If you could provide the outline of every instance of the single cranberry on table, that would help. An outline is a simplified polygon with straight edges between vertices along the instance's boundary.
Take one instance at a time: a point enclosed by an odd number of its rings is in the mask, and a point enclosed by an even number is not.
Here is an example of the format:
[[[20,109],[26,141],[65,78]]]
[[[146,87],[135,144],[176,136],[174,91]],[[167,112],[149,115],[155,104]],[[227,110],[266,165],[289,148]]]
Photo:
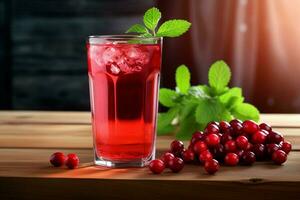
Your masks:
[[[259,127],[256,122],[255,122],[251,120],[245,120],[242,125],[243,125],[243,131],[248,134],[252,135],[253,134],[259,130]]]
[[[210,159],[212,160],[207,160],[204,164],[204,168],[208,174],[214,174],[219,170],[220,166],[218,161],[214,159]]]
[[[194,153],[198,154],[198,155],[202,152],[208,149],[206,143],[202,141],[198,141],[193,147]]]
[[[169,168],[170,168],[172,172],[177,173],[183,169],[184,165],[184,161],[180,158],[177,157],[173,159],[169,162]]]
[[[231,125],[227,122],[225,121],[221,121],[219,124],[219,128],[221,133],[224,133],[231,129]]]
[[[229,152],[236,152],[237,148],[236,143],[234,140],[230,140],[226,142],[224,146],[225,147],[225,151],[228,153]]]
[[[290,150],[291,152],[292,147],[291,143],[287,141],[285,141],[281,143],[280,151],[281,150],[282,150],[287,154],[289,154]]]
[[[269,132],[273,130],[272,129],[271,126],[266,123],[261,123],[259,126],[259,127],[261,130],[265,130]]]
[[[273,143],[278,144],[283,141],[283,137],[281,133],[274,131],[270,131],[267,138],[267,143]]]
[[[249,151],[245,151],[242,156],[241,159],[243,164],[246,165],[251,165],[256,161],[256,157],[254,153],[254,152]]]
[[[165,167],[165,165],[163,161],[159,159],[154,159],[156,160],[152,160],[149,164],[149,168],[152,173],[156,174],[160,174],[164,171]]]
[[[170,148],[171,152],[176,155],[181,155],[182,151],[184,150],[184,146],[183,142],[178,140],[175,140],[171,143]]]
[[[169,162],[175,158],[174,154],[173,154],[169,152],[165,152],[161,157],[161,159],[164,163],[166,167],[169,167]]]
[[[251,139],[254,144],[264,144],[266,141],[267,137],[267,133],[264,133],[267,131],[262,130],[261,131],[257,131],[253,134]]]
[[[66,166],[70,169],[74,169],[78,167],[79,163],[79,159],[77,155],[73,153],[71,153],[67,155]]]
[[[184,150],[182,154],[182,158],[185,163],[189,163],[193,161],[194,161],[195,154],[194,153],[192,150]]]
[[[201,152],[199,156],[199,159],[200,163],[205,163],[205,161],[212,159],[213,159],[213,157],[212,153],[208,150]]]
[[[240,149],[245,150],[246,150],[249,142],[247,138],[247,137],[240,135],[242,136],[238,136],[236,139],[236,144]]]
[[[278,151],[273,152],[272,157],[272,161],[276,164],[280,165],[284,163],[287,159],[287,155],[284,151],[280,150],[276,150]]]
[[[272,154],[276,151],[280,149],[280,146],[278,144],[272,143],[273,144],[268,144],[266,145],[266,149],[267,155],[272,156]]]
[[[205,139],[206,144],[210,147],[213,147],[218,145],[219,143],[220,145],[220,139],[219,135],[215,134],[210,134],[206,136]]]
[[[236,166],[239,162],[239,158],[237,154],[233,153],[227,153],[224,160],[226,165],[231,166]]]
[[[204,139],[204,135],[202,131],[197,131],[193,133],[190,143],[191,144],[193,145],[197,142]]]
[[[222,134],[222,135],[220,139],[221,144],[223,144],[224,145],[227,141],[232,140],[233,140],[233,136],[232,138],[231,134],[227,133],[226,133]]]
[[[213,124],[208,124],[206,128],[205,129],[205,133],[208,134],[214,134],[212,133],[216,134],[220,132],[219,127],[217,125]]]
[[[254,144],[252,150],[255,155],[258,161],[259,160],[263,160],[265,158],[266,154],[266,149],[264,144]]]
[[[50,157],[50,159],[49,159],[51,164],[56,167],[59,167],[64,165],[67,159],[67,157],[61,152],[57,152],[53,153]]]

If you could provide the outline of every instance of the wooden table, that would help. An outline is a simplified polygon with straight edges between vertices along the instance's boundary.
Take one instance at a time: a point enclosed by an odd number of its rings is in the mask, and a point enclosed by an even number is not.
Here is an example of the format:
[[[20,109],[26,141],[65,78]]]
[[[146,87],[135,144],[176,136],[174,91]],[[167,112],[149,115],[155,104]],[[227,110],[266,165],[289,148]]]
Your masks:
[[[192,197],[200,199],[278,199],[300,199],[300,115],[277,115],[265,114],[261,116],[262,120],[271,124],[277,130],[282,132],[286,138],[292,142],[293,150],[289,155],[288,161],[282,166],[276,166],[269,163],[256,162],[253,167],[228,167],[222,166],[219,172],[212,176],[206,174],[201,166],[187,165],[179,175],[168,172],[161,175],[154,175],[148,172],[148,168],[111,169],[93,166],[92,139],[90,121],[90,114],[86,112],[7,112],[1,111],[0,116],[0,199],[83,199],[88,197],[100,199],[162,199]],[[62,151],[66,153],[74,152],[78,154],[81,160],[80,168],[73,170],[51,167],[48,162],[49,156],[56,151]],[[158,137],[157,144],[158,154],[167,149],[172,137]]]

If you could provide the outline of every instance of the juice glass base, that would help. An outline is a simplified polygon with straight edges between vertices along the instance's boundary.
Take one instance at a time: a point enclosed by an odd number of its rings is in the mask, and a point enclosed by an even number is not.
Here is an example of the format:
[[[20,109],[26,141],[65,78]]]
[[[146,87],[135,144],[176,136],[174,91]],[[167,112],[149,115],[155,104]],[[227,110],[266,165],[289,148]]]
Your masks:
[[[97,155],[95,152],[94,164],[100,166],[108,167],[113,168],[119,168],[136,167],[143,167],[148,165],[150,161],[154,159],[155,157],[155,150],[150,157],[143,159],[136,160],[132,161],[115,161],[107,160],[97,156]]]

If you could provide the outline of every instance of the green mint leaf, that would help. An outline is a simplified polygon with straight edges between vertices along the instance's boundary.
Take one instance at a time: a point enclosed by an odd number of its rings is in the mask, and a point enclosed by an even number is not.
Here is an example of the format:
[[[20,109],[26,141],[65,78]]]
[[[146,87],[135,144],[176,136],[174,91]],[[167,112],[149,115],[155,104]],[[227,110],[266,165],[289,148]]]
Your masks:
[[[148,32],[147,28],[142,25],[138,24],[136,24],[132,26],[125,32],[128,33],[134,33],[147,34]]]
[[[242,103],[240,104],[239,104],[233,108],[232,112],[235,117],[240,119],[242,120],[246,120],[251,119],[257,122],[259,119],[259,113],[258,109],[254,106],[248,103]]]
[[[175,20],[170,20],[163,23],[159,28],[157,32],[157,36],[160,37],[177,37],[181,35],[186,32],[190,27],[191,25],[192,24],[185,20],[173,19]]]
[[[189,115],[188,117],[184,119],[180,122],[180,126],[178,132],[176,133],[176,137],[177,139],[186,140],[190,139],[193,133],[197,130],[199,126],[196,121],[194,115]]]
[[[202,87],[196,86],[191,86],[188,91],[188,94],[194,97],[199,98],[205,98],[209,97]]]
[[[179,116],[179,119],[182,120],[186,118],[191,115],[194,115],[196,108],[198,104],[198,100],[196,99],[192,99],[186,100],[187,99],[183,100]]]
[[[163,113],[159,113],[158,116],[157,131],[158,135],[167,133],[166,132],[166,130],[169,130],[170,128],[171,123],[176,116],[177,116],[179,109],[177,107],[173,107],[168,110],[168,112]]]
[[[155,32],[155,29],[161,17],[161,13],[158,8],[153,7],[151,8],[145,12],[143,20],[146,27],[148,28],[154,32]]]
[[[227,120],[231,118],[231,116],[230,114],[224,107],[220,102],[214,99],[206,99],[202,100],[199,100],[198,105],[196,109],[196,121],[201,124],[206,124],[212,121],[216,121]]]
[[[226,108],[230,110],[238,104],[243,103],[244,99],[242,96],[242,92],[241,88],[235,87],[230,89],[229,90],[220,96],[219,97],[220,102],[224,105],[225,105]]]
[[[175,98],[179,95],[173,90],[172,90],[165,88],[161,88],[159,91],[159,101],[163,106],[167,107],[171,107],[175,105],[175,101],[174,103]]]
[[[189,89],[191,85],[190,84],[190,73],[188,68],[184,65],[180,65],[176,70],[175,79],[176,79],[176,83],[177,87],[181,93],[186,94],[187,94]]]
[[[208,76],[209,84],[215,91],[215,92],[217,95],[223,92],[229,82],[231,77],[231,73],[230,69],[227,64],[223,61],[218,61],[214,63],[213,63],[209,70]]]
[[[175,131],[175,126],[171,125],[166,125],[168,126],[165,126],[161,127],[163,126],[158,126],[157,129],[157,134],[160,135],[164,135],[169,134]]]
[[[201,89],[206,95],[211,96],[212,96],[211,88],[209,86],[205,85],[197,85],[199,86],[195,86]]]

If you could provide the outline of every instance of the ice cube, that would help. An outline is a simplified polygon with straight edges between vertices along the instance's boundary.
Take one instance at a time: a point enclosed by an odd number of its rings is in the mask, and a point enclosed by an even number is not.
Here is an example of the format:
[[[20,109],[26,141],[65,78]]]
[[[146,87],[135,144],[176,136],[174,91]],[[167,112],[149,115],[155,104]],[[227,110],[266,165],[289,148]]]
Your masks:
[[[96,62],[97,65],[101,66],[103,64],[102,61],[101,56],[102,58],[102,53],[104,49],[102,47],[94,46],[90,46],[89,49],[90,58],[92,61],[93,59],[95,63]]]
[[[112,47],[107,47],[102,54],[102,60],[104,64],[110,64],[117,61],[122,55],[122,53],[119,49]]]
[[[117,66],[119,65],[111,64],[110,67],[110,71],[114,74],[116,75],[120,73],[121,69]]]

